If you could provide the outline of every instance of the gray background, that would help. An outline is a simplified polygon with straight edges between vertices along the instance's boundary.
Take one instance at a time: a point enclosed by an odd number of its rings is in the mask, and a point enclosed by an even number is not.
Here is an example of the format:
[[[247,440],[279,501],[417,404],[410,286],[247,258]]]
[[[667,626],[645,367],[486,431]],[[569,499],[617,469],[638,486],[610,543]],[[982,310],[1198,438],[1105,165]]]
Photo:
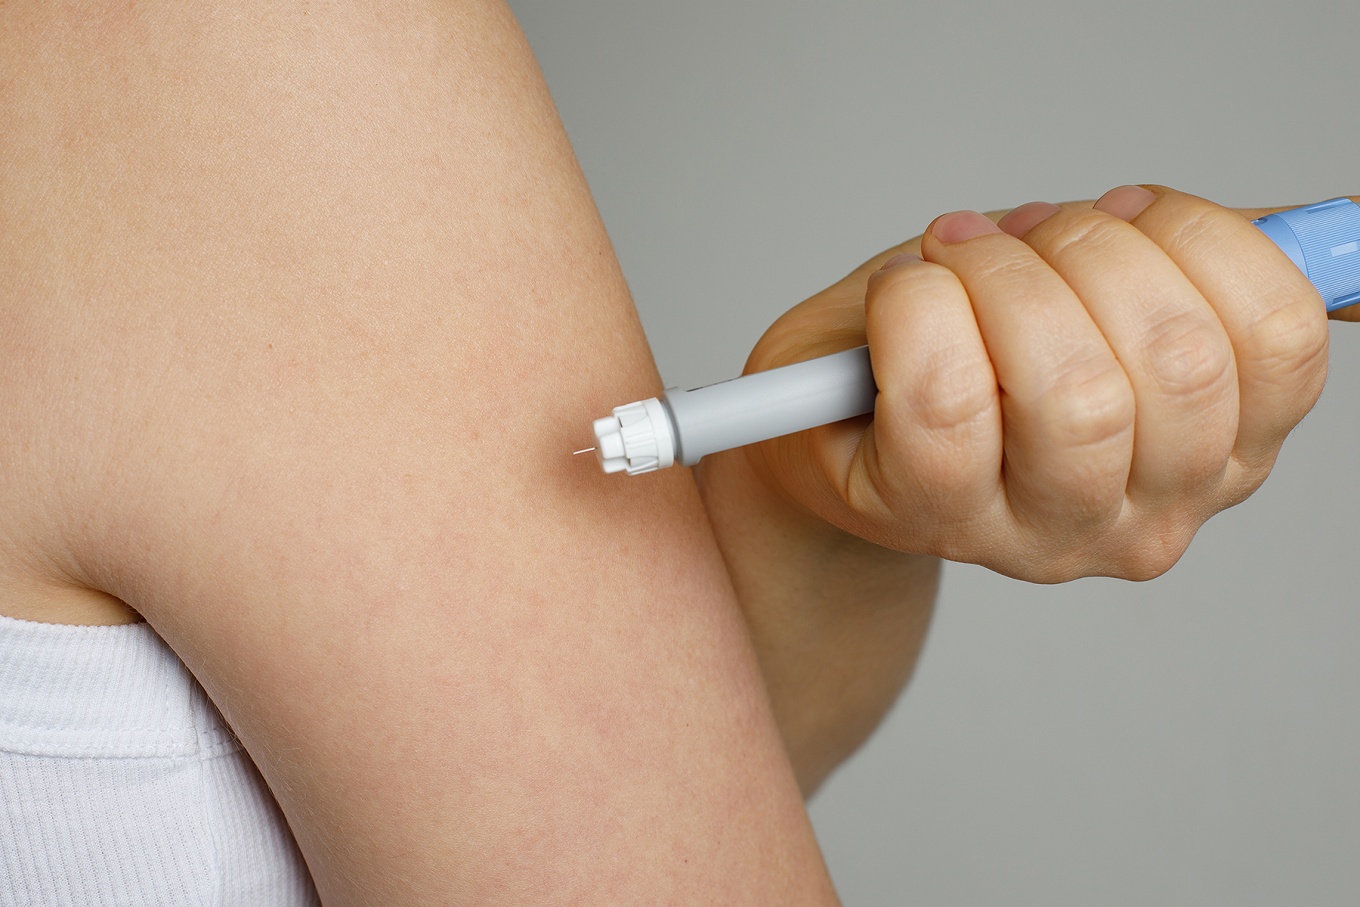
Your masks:
[[[1356,0],[970,3],[512,1],[538,55],[621,258],[666,382],[690,387],[736,375],[753,341],[778,314],[879,250],[915,235],[943,211],[1091,197],[1124,182],[1162,182],[1232,205],[1305,203],[1359,190],[1355,46],[1360,14]],[[927,648],[912,685],[878,735],[816,796],[811,811],[840,892],[848,904],[1248,905],[1360,903],[1360,714],[1360,635],[1351,540],[1360,507],[1351,467],[1360,440],[1352,397],[1360,388],[1360,325],[1334,327],[1332,375],[1321,403],[1287,445],[1273,477],[1251,501],[1210,521],[1176,569],[1149,584],[1090,579],[1055,588],[1026,585],[971,567],[950,566]]]

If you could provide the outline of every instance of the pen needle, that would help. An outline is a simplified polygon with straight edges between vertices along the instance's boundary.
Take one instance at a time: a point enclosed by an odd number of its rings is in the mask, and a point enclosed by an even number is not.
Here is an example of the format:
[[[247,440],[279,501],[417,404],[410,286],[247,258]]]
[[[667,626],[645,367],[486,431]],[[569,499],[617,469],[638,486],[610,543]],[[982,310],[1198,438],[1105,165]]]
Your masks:
[[[574,451],[572,455],[574,456],[594,451],[597,448],[593,447],[589,447],[580,450]]]

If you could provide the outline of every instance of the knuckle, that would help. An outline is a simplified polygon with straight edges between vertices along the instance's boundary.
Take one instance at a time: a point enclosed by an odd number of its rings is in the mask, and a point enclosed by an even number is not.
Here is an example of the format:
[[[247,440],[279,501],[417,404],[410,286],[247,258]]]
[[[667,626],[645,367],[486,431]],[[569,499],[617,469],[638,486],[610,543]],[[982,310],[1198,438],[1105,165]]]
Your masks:
[[[1184,556],[1205,516],[1187,508],[1135,516],[1128,512],[1116,523],[1089,532],[1073,527],[1062,533],[1028,531],[1023,557],[1011,556],[988,567],[1026,581],[1043,584],[1059,584],[1086,577],[1103,576],[1134,582],[1145,582],[1163,576]]]
[[[1195,532],[1178,524],[1166,527],[1159,532],[1140,533],[1136,543],[1125,547],[1117,561],[1112,575],[1117,578],[1138,582],[1145,582],[1164,575],[1177,563],[1188,549]]]
[[[1086,256],[1117,239],[1121,235],[1120,227],[1098,212],[1082,209],[1073,209],[1065,217],[1052,219],[1054,233],[1043,240],[1046,247],[1045,254],[1060,270],[1070,256]]]
[[[1234,222],[1239,218],[1225,209],[1198,199],[1198,203],[1185,215],[1183,221],[1176,226],[1167,239],[1165,248],[1172,258],[1178,259],[1183,256],[1211,260],[1219,260],[1231,249],[1225,248],[1232,242],[1233,233],[1224,229],[1225,218],[1231,218]]]
[[[1241,471],[1223,486],[1217,509],[1221,511],[1238,505],[1250,498],[1263,484],[1273,466],[1277,451],[1271,451],[1250,463],[1236,462]]]
[[[924,428],[937,431],[953,431],[990,418],[997,405],[998,392],[994,373],[988,363],[978,362],[954,349],[945,348],[933,351],[923,366],[919,379],[909,390],[914,414]]]
[[[1087,546],[1056,551],[1047,557],[1029,560],[1019,578],[1042,584],[1056,584],[1093,576],[1104,576],[1134,582],[1146,582],[1165,574],[1178,562],[1188,548],[1190,539],[1179,529],[1168,529],[1158,534],[1140,534],[1136,544],[1124,544],[1116,550],[1110,550],[1114,537],[1103,537]]]
[[[1197,396],[1220,388],[1234,377],[1232,373],[1234,362],[1231,346],[1222,330],[1203,317],[1189,312],[1178,312],[1155,322],[1145,335],[1142,347],[1143,360],[1150,375],[1163,393],[1172,396]]]
[[[1191,499],[1179,499],[1174,501],[1148,502],[1142,506],[1132,505],[1118,533],[1112,533],[1105,548],[1109,576],[1131,581],[1143,582],[1162,576],[1178,563],[1190,546],[1198,530],[1219,507],[1204,507],[1202,502]]]
[[[958,281],[948,269],[930,262],[922,262],[906,267],[899,267],[876,272],[870,277],[865,292],[865,307],[872,310],[882,304],[923,292],[961,292]]]
[[[1250,325],[1239,345],[1243,368],[1249,371],[1255,379],[1277,387],[1303,386],[1312,399],[1316,399],[1325,376],[1329,342],[1326,318],[1316,300],[1310,298],[1295,301],[1274,309]]]
[[[1055,373],[1036,403],[1037,412],[1049,435],[1066,448],[1097,446],[1126,435],[1133,429],[1135,412],[1134,397],[1126,375],[1111,357],[1104,355],[1088,355],[1069,358]]]

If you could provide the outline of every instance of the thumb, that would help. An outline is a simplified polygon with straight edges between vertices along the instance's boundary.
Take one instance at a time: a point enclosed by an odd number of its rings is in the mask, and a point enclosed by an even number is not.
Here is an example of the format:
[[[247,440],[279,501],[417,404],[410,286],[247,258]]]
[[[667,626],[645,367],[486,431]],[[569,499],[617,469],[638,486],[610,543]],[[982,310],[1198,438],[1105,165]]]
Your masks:
[[[790,503],[824,521],[860,537],[885,543],[871,525],[846,498],[855,496],[847,486],[852,475],[863,472],[854,468],[855,461],[874,449],[872,415],[857,417],[772,439],[743,449],[751,468]],[[871,279],[883,264],[902,254],[919,254],[919,238],[881,252],[836,283],[784,313],[763,333],[748,358],[744,373],[764,371],[867,345],[865,303]]]

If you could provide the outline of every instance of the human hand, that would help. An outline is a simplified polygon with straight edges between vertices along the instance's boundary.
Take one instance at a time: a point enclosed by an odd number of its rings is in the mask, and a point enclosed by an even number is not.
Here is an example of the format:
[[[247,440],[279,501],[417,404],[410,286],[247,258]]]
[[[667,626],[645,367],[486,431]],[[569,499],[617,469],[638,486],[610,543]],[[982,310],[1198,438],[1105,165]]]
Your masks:
[[[885,254],[783,316],[758,343],[748,367],[758,371],[869,342],[879,393],[874,414],[748,448],[754,467],[794,501],[847,532],[890,548],[975,563],[1028,581],[1054,582],[1095,574],[1146,580],[1170,568],[1208,517],[1247,498],[1268,475],[1286,435],[1318,399],[1326,372],[1328,334],[1324,307],[1311,283],[1249,220],[1264,211],[1238,212],[1165,188],[1120,187],[1093,204],[1022,206],[994,222],[964,211],[938,218],[921,239],[893,251],[919,252],[925,261]]]

